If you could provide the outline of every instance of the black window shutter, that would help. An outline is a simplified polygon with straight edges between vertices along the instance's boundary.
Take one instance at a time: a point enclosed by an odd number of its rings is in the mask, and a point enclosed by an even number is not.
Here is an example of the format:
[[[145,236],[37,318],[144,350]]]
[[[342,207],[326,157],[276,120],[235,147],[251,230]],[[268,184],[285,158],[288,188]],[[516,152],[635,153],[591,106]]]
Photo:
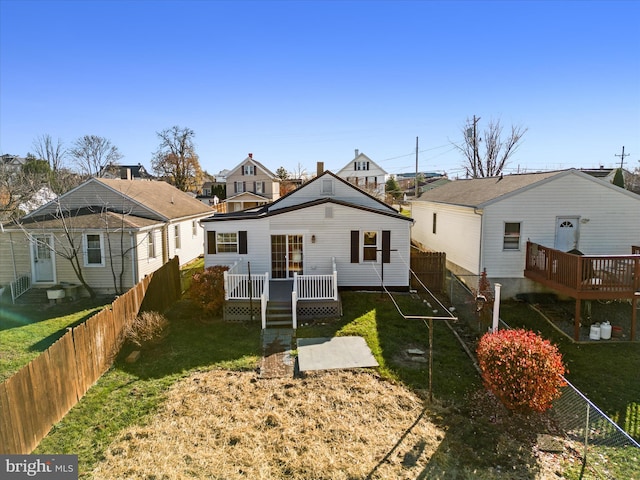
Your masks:
[[[382,230],[382,263],[390,263],[390,255],[391,251],[390,246],[390,236],[391,232],[387,230]]]
[[[207,231],[207,254],[216,254],[216,232],[214,231]]]
[[[253,192],[256,193],[256,183],[254,180],[253,185]]]
[[[242,182],[243,186],[242,191],[245,192],[247,191],[246,185],[246,181],[244,181]]]
[[[247,254],[247,231],[239,231],[238,234],[238,238],[239,244],[238,246],[239,250],[238,254]]]
[[[244,175],[245,166],[243,165],[241,168],[241,175]]]
[[[359,240],[360,234],[359,236],[359,231],[355,230],[356,231],[351,231],[351,263],[359,263],[359,250],[360,244]]]

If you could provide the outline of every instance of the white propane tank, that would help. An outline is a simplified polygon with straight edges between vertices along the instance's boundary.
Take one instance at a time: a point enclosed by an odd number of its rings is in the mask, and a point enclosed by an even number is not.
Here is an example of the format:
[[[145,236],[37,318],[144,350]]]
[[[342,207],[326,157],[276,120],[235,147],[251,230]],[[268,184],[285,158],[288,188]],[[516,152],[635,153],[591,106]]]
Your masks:
[[[598,323],[594,323],[590,328],[590,333],[589,338],[592,340],[599,340],[601,335],[601,331],[600,324]]]
[[[611,334],[612,328],[609,321],[606,322],[603,322],[600,327],[600,338],[604,340],[608,340],[611,338]]]

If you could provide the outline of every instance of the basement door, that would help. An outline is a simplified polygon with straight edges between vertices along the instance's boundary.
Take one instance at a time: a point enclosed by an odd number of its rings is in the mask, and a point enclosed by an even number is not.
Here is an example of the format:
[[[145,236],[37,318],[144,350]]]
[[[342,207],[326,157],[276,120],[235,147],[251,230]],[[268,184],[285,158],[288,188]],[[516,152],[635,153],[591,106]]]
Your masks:
[[[579,217],[571,216],[573,217],[557,217],[556,226],[555,249],[565,252],[578,248]]]
[[[271,235],[271,277],[274,279],[283,279],[292,278],[294,273],[303,274],[303,235],[295,235],[283,234],[281,235]]]
[[[54,266],[53,243],[53,236],[48,234],[37,234],[32,236],[32,261],[33,283],[49,283],[54,282]]]

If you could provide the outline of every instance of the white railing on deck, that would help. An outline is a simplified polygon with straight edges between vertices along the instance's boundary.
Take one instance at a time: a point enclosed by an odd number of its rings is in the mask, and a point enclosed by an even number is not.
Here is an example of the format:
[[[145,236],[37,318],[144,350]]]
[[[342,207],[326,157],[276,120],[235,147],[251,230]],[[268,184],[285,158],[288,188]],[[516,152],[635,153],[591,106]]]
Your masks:
[[[31,274],[25,274],[20,276],[15,280],[10,283],[10,286],[12,298],[12,303],[15,303],[15,300],[31,288]]]
[[[247,274],[230,274],[227,270],[224,274],[224,278],[225,300],[242,299],[259,299],[266,290],[268,296],[268,288],[269,274],[253,274],[250,276]]]
[[[332,274],[326,275],[300,275],[294,274],[294,282],[293,289],[297,296],[297,300],[332,300],[337,301],[338,297],[337,276],[337,271],[335,258],[332,258]]]

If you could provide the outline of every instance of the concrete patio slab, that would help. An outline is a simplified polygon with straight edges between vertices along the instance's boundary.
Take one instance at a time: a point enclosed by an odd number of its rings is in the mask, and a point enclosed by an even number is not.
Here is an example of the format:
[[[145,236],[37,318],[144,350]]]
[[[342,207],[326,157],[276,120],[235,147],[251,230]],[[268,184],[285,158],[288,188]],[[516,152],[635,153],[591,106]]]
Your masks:
[[[379,366],[370,349],[362,337],[349,337],[317,338],[303,338],[297,339],[298,355],[298,367],[301,372],[308,371],[357,368],[364,367],[374,367]]]

